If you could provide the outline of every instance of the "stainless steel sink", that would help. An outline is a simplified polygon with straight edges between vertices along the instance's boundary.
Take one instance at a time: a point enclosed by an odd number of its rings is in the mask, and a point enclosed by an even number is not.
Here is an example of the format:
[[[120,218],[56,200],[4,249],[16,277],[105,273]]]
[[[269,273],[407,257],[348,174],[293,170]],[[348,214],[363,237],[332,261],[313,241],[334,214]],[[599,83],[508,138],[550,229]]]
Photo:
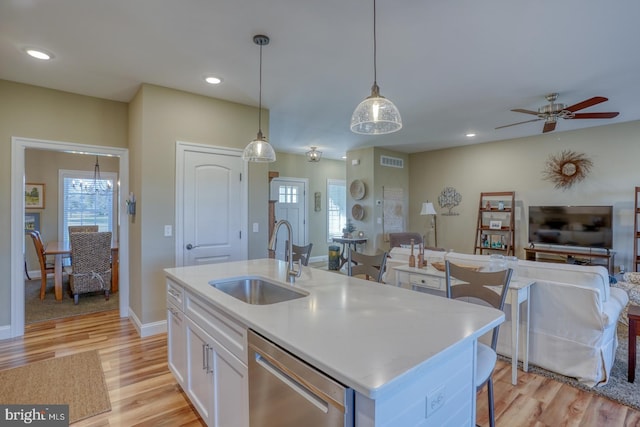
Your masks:
[[[308,293],[271,282],[259,277],[251,276],[231,279],[227,280],[210,282],[210,285],[223,292],[239,300],[252,305],[265,305],[288,301],[307,296]]]

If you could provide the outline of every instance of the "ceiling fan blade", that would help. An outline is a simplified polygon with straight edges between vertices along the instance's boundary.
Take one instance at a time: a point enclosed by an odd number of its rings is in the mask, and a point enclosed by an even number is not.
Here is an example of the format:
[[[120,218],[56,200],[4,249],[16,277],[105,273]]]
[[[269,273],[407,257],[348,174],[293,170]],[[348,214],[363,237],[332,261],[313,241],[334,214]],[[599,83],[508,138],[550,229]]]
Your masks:
[[[543,120],[541,119],[533,119],[531,120],[525,121],[511,124],[498,127],[494,128],[497,129],[499,129],[508,127],[522,124],[527,123]]]
[[[619,115],[619,112],[596,112],[594,113],[576,113],[572,119],[608,119],[613,118]]]
[[[573,105],[566,108],[564,109],[573,112],[584,109],[597,104],[604,102],[608,100],[608,98],[602,97],[594,97]]]
[[[553,121],[555,122],[546,122],[543,128],[543,133],[551,132],[551,131],[555,130],[557,122]]]
[[[523,113],[527,114],[538,115],[538,112],[530,110],[522,109],[513,109],[510,111]]]

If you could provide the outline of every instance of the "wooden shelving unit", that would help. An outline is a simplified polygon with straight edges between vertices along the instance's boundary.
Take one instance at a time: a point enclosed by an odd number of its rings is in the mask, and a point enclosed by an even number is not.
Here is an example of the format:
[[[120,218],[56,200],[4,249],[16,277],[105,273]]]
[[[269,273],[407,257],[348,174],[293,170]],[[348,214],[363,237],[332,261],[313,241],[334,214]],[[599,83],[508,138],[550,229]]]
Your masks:
[[[638,267],[640,264],[640,256],[639,252],[640,238],[640,219],[639,221],[640,212],[639,199],[640,187],[636,186],[635,188],[634,211],[634,245],[633,266],[634,272],[639,272]]]
[[[509,191],[507,192],[482,192],[479,199],[478,216],[474,248],[474,254],[484,254],[499,253],[505,255],[514,255],[515,251],[515,218],[514,214],[515,206],[515,192]],[[496,221],[500,221],[499,227]]]

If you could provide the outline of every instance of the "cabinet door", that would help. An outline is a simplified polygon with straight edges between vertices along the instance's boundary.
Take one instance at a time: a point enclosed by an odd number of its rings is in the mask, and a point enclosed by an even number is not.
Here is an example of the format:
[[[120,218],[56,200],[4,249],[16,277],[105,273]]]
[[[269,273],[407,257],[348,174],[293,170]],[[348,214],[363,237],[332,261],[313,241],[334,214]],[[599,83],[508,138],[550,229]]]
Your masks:
[[[236,427],[249,427],[248,376],[248,367],[225,348],[221,346],[217,341],[213,341],[215,373],[214,371],[214,402],[215,421],[214,426],[219,427],[233,426]]]
[[[186,317],[185,330],[186,334],[187,366],[186,392],[191,402],[208,425],[213,425],[213,369],[214,365],[213,354],[214,352],[211,346],[212,338],[190,319]]]
[[[186,344],[185,327],[184,314],[168,302],[167,318],[168,336],[168,364],[169,368],[183,389],[185,389],[185,381],[187,369],[187,364],[186,355],[187,351]]]

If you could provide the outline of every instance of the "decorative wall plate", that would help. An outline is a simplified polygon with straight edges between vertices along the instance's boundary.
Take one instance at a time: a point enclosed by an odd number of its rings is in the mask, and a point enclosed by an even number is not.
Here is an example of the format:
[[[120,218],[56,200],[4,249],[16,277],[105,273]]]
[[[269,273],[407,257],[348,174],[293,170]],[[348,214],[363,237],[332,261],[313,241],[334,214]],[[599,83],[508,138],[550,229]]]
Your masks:
[[[350,186],[350,193],[353,199],[356,200],[360,200],[365,197],[366,191],[365,183],[358,179],[357,179],[353,181],[352,182]]]
[[[359,204],[355,204],[352,208],[352,217],[356,220],[362,220],[364,217],[364,210],[363,206]]]

